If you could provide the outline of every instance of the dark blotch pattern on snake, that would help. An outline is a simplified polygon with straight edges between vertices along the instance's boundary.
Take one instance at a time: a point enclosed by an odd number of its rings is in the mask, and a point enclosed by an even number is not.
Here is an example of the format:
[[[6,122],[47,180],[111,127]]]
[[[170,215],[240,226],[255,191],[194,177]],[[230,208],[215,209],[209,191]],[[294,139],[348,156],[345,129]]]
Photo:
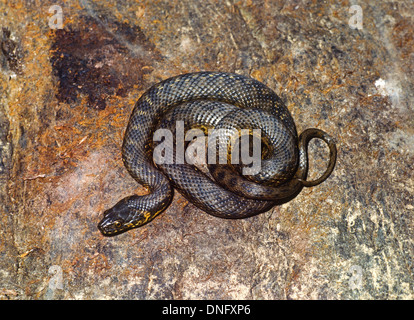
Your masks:
[[[307,129],[298,137],[294,122],[288,110],[279,97],[269,88],[257,80],[240,75],[220,72],[200,72],[185,74],[170,78],[156,84],[143,94],[137,102],[133,111],[125,134],[122,152],[124,164],[131,176],[148,190],[148,194],[143,196],[133,195],[123,199],[105,213],[98,226],[103,235],[112,236],[143,225],[151,221],[168,207],[172,201],[174,188],[195,205],[207,213],[221,218],[236,219],[249,217],[269,210],[274,206],[291,200],[305,187],[314,186],[326,180],[333,170],[336,160],[336,146],[332,138],[326,133],[318,129]],[[154,164],[153,157],[154,142],[153,135],[156,128],[167,128],[174,132],[177,121],[183,121],[186,130],[193,128],[199,128],[206,132],[211,128],[238,129],[261,129],[267,149],[262,160],[262,170],[255,176],[242,176],[239,169],[227,164],[208,165],[209,174],[192,165],[186,163]],[[330,151],[329,163],[325,172],[316,180],[307,182],[308,162],[307,148],[309,141],[316,137],[327,143]]]

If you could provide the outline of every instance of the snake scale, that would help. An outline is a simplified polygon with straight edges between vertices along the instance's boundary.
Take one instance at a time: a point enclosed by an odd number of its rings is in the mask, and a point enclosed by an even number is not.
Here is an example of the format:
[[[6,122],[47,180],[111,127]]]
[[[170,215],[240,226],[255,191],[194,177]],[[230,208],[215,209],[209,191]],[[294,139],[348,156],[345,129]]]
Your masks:
[[[157,83],[145,92],[136,103],[126,130],[122,150],[123,162],[131,176],[148,190],[148,194],[142,196],[134,195],[122,199],[113,207],[105,211],[98,227],[104,236],[113,236],[143,225],[151,221],[168,207],[172,200],[175,188],[192,203],[205,212],[221,218],[235,219],[244,218],[268,211],[274,206],[291,200],[305,187],[315,186],[328,178],[335,166],[337,150],[333,139],[326,133],[318,129],[307,129],[298,137],[295,124],[287,108],[279,97],[269,88],[257,80],[237,74],[218,72],[195,72],[176,76]],[[263,151],[261,171],[255,175],[245,176],[241,174],[242,165],[218,164],[208,164],[209,173],[189,163],[174,163],[154,164],[153,151],[158,144],[152,140],[156,128],[175,130],[177,121],[182,121],[186,129],[199,128],[207,133],[210,128],[221,128],[230,130],[247,128],[251,129],[258,128],[262,130]],[[314,138],[322,139],[328,146],[330,153],[328,166],[320,178],[307,182],[308,164],[308,142]]]

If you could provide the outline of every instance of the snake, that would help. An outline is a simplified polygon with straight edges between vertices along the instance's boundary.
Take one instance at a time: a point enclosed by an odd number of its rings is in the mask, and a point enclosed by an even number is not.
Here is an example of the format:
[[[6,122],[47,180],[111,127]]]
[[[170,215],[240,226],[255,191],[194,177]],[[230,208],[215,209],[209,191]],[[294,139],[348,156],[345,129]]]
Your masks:
[[[292,116],[280,97],[271,89],[261,82],[250,77],[233,73],[210,71],[204,71],[178,75],[164,80],[153,85],[140,96],[133,109],[124,136],[122,148],[122,158],[124,165],[131,176],[148,191],[146,195],[131,195],[120,200],[111,208],[104,212],[98,228],[104,236],[114,236],[144,225],[150,222],[169,207],[173,199],[175,189],[179,192],[191,203],[203,211],[216,217],[228,219],[244,219],[270,210],[275,206],[288,202],[297,196],[304,187],[313,187],[325,181],[331,174],[335,166],[337,155],[336,143],[330,135],[317,128],[305,129],[299,136]],[[227,148],[227,160],[223,163],[209,162],[204,169],[187,161],[176,161],[160,163],[154,161],[156,148],[160,147],[163,141],[156,141],[155,134],[160,128],[172,132],[173,142],[178,142],[178,126],[179,120],[185,133],[195,129],[207,134],[214,128],[223,135],[216,146],[217,151],[222,143],[229,143],[235,132],[240,135],[241,129],[246,129],[249,142],[254,141],[254,129],[260,129],[260,136],[255,138],[260,141],[260,171],[246,176],[243,171],[248,165],[230,163],[230,147]],[[329,147],[329,160],[326,169],[319,178],[309,181],[307,177],[309,168],[308,151],[309,142],[315,138],[322,140]],[[178,150],[165,148],[164,155],[177,159]],[[194,141],[190,139],[186,144],[187,151]]]

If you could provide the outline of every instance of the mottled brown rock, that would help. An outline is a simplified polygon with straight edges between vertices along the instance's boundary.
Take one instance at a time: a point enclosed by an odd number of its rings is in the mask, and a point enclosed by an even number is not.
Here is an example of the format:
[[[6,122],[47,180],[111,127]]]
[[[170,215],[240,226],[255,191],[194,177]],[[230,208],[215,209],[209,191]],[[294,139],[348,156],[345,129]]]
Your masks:
[[[81,0],[62,3],[64,29],[53,30],[48,26],[49,7],[58,2],[15,1],[1,4],[0,22],[2,26],[0,123],[0,299],[74,299],[97,298],[138,299],[414,299],[414,293],[414,182],[414,150],[413,1],[380,2],[369,0],[360,4],[363,14],[362,29],[351,28],[352,2],[290,1],[111,1],[92,2]],[[103,238],[96,226],[103,211],[126,195],[146,193],[128,174],[122,164],[120,150],[124,130],[135,102],[151,84],[176,74],[200,70],[218,70],[250,75],[265,83],[279,94],[289,108],[300,132],[309,127],[321,128],[336,138],[339,154],[334,174],[321,185],[304,191],[292,201],[257,217],[235,221],[218,219],[201,212],[177,193],[170,208],[150,224],[114,238]],[[327,153],[323,143],[311,143],[311,178],[324,170]]]

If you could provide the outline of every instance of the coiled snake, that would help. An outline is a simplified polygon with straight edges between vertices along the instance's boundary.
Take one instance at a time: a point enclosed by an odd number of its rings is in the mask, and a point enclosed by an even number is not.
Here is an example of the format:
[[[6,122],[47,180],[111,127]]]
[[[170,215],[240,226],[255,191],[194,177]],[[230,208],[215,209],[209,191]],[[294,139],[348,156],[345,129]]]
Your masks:
[[[149,190],[148,194],[143,196],[133,195],[123,199],[110,209],[104,212],[104,217],[97,226],[104,236],[113,236],[148,223],[169,206],[172,200],[174,187],[192,203],[204,211],[217,217],[233,219],[244,218],[268,211],[274,206],[291,200],[305,187],[315,186],[327,179],[333,170],[336,160],[336,146],[332,138],[326,133],[318,129],[307,129],[298,137],[294,122],[288,110],[279,97],[269,88],[257,80],[236,74],[217,72],[200,72],[181,75],[167,79],[154,85],[140,97],[135,106],[126,130],[122,151],[124,165],[134,179]],[[181,120],[187,130],[193,127],[201,129],[205,132],[212,128],[237,129],[261,129],[265,136],[260,138],[264,144],[261,165],[262,170],[256,175],[245,176],[241,174],[242,165],[234,166],[228,164],[218,165],[213,163],[209,165],[210,175],[196,166],[186,163],[173,163],[155,164],[153,160],[153,151],[157,144],[153,140],[154,131],[158,128],[167,128],[174,131],[176,122]],[[308,163],[307,149],[309,141],[314,138],[322,139],[328,146],[330,151],[329,162],[326,170],[321,177],[313,181],[307,181]]]

